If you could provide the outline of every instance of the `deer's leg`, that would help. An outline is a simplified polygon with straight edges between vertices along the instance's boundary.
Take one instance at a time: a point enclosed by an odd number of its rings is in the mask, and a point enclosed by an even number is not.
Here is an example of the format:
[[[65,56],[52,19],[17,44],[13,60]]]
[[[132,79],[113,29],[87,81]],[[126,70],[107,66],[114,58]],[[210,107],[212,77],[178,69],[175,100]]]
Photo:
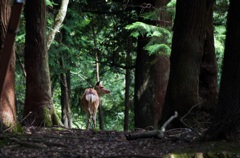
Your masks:
[[[86,127],[87,131],[89,129],[90,119],[90,113],[88,111],[87,116],[87,120]]]
[[[94,111],[92,118],[94,126],[94,130],[96,127],[96,113]]]
[[[91,116],[92,114],[91,115],[91,110],[90,106],[91,108],[91,104],[92,103],[88,102],[87,115],[87,129],[86,127],[87,131],[89,128]]]

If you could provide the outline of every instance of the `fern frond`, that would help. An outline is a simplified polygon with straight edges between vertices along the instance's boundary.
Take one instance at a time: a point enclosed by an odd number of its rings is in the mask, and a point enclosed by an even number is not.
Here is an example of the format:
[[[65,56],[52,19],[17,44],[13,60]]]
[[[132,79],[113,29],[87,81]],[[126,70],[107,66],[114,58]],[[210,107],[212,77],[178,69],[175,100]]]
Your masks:
[[[162,54],[169,56],[171,51],[171,49],[168,45],[164,44],[154,44],[152,45],[148,45],[144,47],[145,48],[143,49],[148,51],[150,55],[155,54],[157,53]]]

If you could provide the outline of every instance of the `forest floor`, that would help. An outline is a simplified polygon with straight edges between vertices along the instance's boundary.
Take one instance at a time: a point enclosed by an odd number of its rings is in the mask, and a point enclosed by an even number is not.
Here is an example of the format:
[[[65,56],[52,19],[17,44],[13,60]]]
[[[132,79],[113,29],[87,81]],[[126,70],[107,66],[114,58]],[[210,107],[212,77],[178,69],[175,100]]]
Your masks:
[[[17,157],[26,158],[82,158],[94,157],[115,158],[144,158],[142,157],[151,158],[159,158],[163,157],[170,158],[179,156],[180,157],[194,157],[198,158],[207,157],[240,157],[240,142],[237,141],[233,142],[222,141],[216,142],[202,142],[196,141],[197,135],[192,131],[188,129],[177,129],[166,132],[167,139],[149,138],[143,138],[131,140],[126,139],[126,133],[123,132],[109,131],[83,130],[77,129],[49,128],[30,127],[25,129],[24,134],[0,134],[0,158],[19,158]],[[137,132],[141,132],[144,130],[134,131]]]

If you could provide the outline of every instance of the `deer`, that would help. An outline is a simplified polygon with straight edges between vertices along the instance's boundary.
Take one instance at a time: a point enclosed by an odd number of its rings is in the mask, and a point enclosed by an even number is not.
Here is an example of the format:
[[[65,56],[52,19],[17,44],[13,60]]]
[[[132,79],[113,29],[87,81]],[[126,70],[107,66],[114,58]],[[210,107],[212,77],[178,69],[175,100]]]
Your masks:
[[[100,82],[101,81],[98,81],[95,86],[94,88],[89,88],[85,89],[84,93],[81,99],[81,108],[82,108],[85,113],[86,111],[87,117],[87,122],[86,127],[87,131],[89,128],[91,117],[92,119],[94,127],[95,130],[96,126],[96,116],[100,102],[100,95],[106,94],[110,94],[110,90],[109,90],[103,86]]]

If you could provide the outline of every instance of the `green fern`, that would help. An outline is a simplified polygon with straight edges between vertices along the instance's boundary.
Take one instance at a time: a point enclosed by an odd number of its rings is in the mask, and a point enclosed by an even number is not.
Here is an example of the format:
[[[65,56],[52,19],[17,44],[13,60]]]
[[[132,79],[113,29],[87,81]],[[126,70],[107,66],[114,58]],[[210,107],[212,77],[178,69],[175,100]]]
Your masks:
[[[131,31],[131,36],[135,37],[136,38],[139,36],[145,36],[150,38],[150,40],[148,44],[146,45],[144,49],[148,51],[150,55],[158,53],[168,55],[170,54],[171,50],[170,46],[171,44],[172,33],[167,29],[162,27],[158,27],[153,25],[151,25],[141,22],[135,22],[133,23],[128,25],[124,28]]]
[[[54,5],[58,5],[51,0],[46,0],[46,5],[49,7],[53,7]]]
[[[158,53],[159,54],[165,55],[169,56],[171,51],[171,49],[168,45],[164,44],[155,44],[151,45],[147,45],[143,48],[148,51],[150,55]]]

